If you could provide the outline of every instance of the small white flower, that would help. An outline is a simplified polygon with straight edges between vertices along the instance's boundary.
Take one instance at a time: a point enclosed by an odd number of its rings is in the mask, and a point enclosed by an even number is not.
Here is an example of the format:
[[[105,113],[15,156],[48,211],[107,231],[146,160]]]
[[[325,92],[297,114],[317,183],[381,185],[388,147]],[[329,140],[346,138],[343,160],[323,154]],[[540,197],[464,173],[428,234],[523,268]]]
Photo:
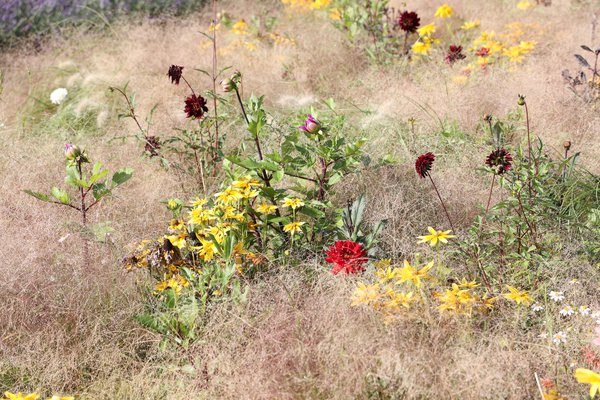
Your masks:
[[[549,294],[550,299],[558,303],[562,302],[565,298],[564,294],[563,292],[551,291]]]
[[[6,126],[4,122],[0,121],[0,129],[4,129]]]
[[[591,311],[590,308],[584,305],[582,306],[580,306],[578,310],[581,316],[586,316],[590,315]]]
[[[66,98],[68,94],[68,92],[66,88],[58,88],[53,91],[50,96],[50,99],[53,104],[58,105],[62,103]]]
[[[562,331],[558,331],[560,332],[555,333],[552,338],[553,343],[557,344],[558,345],[562,343],[566,343],[567,339],[567,334]]]
[[[575,312],[575,311],[572,306],[566,305],[559,311],[559,314],[564,317],[568,317],[572,316]]]
[[[533,312],[540,312],[544,310],[544,306],[538,303],[536,303],[532,305],[531,308]]]

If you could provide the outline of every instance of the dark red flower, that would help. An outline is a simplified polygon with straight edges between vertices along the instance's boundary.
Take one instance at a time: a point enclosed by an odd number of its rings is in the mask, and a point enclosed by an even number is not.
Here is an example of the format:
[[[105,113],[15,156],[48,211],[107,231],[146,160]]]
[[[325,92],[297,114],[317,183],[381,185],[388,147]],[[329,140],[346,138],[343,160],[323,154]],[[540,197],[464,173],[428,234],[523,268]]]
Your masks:
[[[416,171],[421,178],[424,178],[429,175],[429,172],[435,159],[435,155],[430,152],[422,155],[418,157],[416,161],[415,166]]]
[[[171,65],[169,69],[167,74],[170,79],[171,79],[171,83],[174,83],[178,85],[182,76],[182,71],[184,67],[183,66]]]
[[[512,164],[512,157],[506,150],[502,148],[498,148],[490,153],[486,160],[486,165],[491,168],[495,169],[495,172],[499,175],[504,173],[511,169]]]
[[[185,108],[184,110],[187,114],[187,118],[192,118],[201,119],[208,110],[207,103],[205,99],[201,96],[197,96],[193,94],[185,99]]]
[[[400,29],[408,33],[412,33],[416,32],[420,25],[420,19],[416,12],[412,12],[404,11],[400,15],[398,22]]]
[[[486,57],[489,55],[490,49],[485,47],[483,47],[476,51],[475,55],[479,57]]]
[[[332,271],[333,275],[341,272],[345,274],[354,274],[363,271],[364,269],[363,265],[367,262],[366,253],[361,244],[351,241],[338,241],[327,250],[327,257],[325,260],[329,263],[334,264]]]
[[[462,46],[452,45],[451,44],[448,51],[446,54],[445,58],[445,62],[450,65],[462,59],[466,58],[466,57],[462,52]]]

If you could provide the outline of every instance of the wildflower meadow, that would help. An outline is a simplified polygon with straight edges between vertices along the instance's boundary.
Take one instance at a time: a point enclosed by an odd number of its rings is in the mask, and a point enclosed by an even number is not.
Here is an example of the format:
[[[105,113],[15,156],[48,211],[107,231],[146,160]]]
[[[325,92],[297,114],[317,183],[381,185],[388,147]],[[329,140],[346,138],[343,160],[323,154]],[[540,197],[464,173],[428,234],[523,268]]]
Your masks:
[[[0,5],[0,45],[1,223],[0,400],[381,399],[517,399],[566,400],[600,399],[600,99],[598,2],[590,0],[451,0],[444,2],[424,0],[117,0],[7,1]]]

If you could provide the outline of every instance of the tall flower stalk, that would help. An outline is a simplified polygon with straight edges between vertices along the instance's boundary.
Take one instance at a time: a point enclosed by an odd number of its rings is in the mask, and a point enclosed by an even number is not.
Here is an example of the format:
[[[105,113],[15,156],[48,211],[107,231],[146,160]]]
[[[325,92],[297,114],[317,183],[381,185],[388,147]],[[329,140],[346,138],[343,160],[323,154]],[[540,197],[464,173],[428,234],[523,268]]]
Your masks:
[[[428,177],[439,199],[449,223],[453,231],[456,232],[452,221],[449,214],[446,206],[432,177],[430,173],[432,165],[435,160],[435,156],[432,152],[428,152],[418,157],[415,164],[415,168],[418,175],[422,178]]]

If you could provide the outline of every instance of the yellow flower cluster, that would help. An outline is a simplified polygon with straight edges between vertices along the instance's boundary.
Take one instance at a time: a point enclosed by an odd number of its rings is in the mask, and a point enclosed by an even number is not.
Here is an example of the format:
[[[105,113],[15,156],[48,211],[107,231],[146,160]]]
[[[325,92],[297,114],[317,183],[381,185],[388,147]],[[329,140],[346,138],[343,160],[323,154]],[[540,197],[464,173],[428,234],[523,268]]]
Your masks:
[[[446,312],[456,315],[466,315],[470,316],[475,312],[486,312],[493,308],[496,298],[481,297],[475,293],[475,289],[479,286],[475,281],[468,281],[464,278],[461,282],[452,284],[452,288],[447,290],[443,293],[434,293],[434,297],[441,303],[438,308],[442,313]]]
[[[308,10],[317,10],[325,8],[329,6],[332,0],[282,0],[282,3],[291,7],[303,9]]]
[[[352,298],[352,306],[367,305],[380,312],[385,323],[393,322],[401,314],[403,310],[408,310],[416,300],[414,296],[414,291],[407,291],[399,290],[404,283],[418,289],[422,287],[423,280],[431,278],[428,273],[433,266],[433,261],[420,269],[411,266],[406,259],[402,268],[394,267],[393,269],[391,265],[391,260],[384,260],[375,263],[376,270],[375,274],[378,279],[377,283],[372,284],[358,283]]]
[[[36,400],[41,397],[36,393],[26,394],[19,392],[15,394],[7,391],[4,394],[5,397],[1,400]],[[56,395],[46,399],[47,400],[74,400],[75,398],[71,396],[58,396]]]

